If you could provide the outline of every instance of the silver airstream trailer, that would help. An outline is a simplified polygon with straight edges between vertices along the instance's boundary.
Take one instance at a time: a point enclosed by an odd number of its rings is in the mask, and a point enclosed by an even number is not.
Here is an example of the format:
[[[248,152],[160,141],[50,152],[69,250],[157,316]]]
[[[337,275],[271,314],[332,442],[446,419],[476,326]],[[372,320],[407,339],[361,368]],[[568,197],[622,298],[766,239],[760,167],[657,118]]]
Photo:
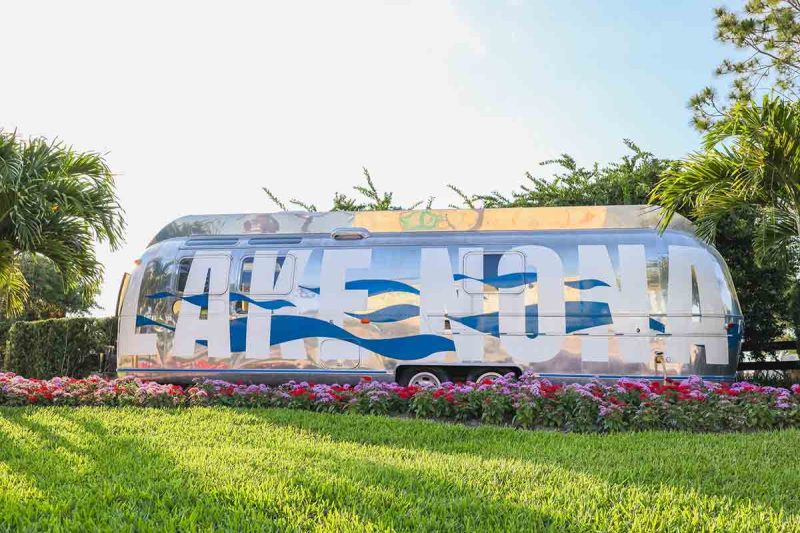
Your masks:
[[[680,378],[697,373],[707,379],[728,380],[734,376],[742,342],[743,320],[727,268],[715,250],[696,239],[688,221],[677,216],[663,235],[657,233],[658,209],[645,206],[586,207],[214,215],[187,216],[170,223],[155,236],[120,292],[117,372],[156,380],[187,381],[197,377],[273,382],[304,378],[324,382],[356,381],[363,376],[409,383],[486,378],[509,372],[533,371],[548,378],[576,380],[595,377]]]

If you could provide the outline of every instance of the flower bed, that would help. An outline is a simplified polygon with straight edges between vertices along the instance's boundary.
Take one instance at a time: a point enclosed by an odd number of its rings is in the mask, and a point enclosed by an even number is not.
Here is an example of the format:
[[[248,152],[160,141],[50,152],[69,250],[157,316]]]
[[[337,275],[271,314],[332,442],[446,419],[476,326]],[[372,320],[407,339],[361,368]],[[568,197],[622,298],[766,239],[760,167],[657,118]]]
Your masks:
[[[130,377],[108,380],[99,377],[40,380],[23,378],[12,373],[0,373],[0,405],[11,406],[38,405],[76,405],[172,407],[218,405],[240,407],[278,407],[328,412],[351,412],[365,414],[402,415],[442,420],[511,425],[524,428],[549,428],[567,431],[594,432],[658,429],[699,431],[738,431],[800,427],[800,384],[790,389],[755,385],[747,382],[728,384],[704,381],[695,376],[682,381],[646,381],[621,379],[613,383],[596,381],[584,384],[557,384],[527,373],[517,379],[511,374],[492,382],[444,384],[436,389],[375,382],[366,376],[358,385],[326,385],[309,382],[291,382],[278,386],[235,384],[218,380],[200,380],[191,386],[165,385]]]

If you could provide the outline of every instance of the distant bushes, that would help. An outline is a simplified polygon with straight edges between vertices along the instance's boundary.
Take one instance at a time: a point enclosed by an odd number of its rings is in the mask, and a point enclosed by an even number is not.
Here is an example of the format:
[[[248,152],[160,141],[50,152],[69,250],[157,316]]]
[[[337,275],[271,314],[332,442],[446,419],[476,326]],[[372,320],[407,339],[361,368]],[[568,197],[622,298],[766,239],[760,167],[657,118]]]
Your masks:
[[[47,379],[57,376],[85,377],[94,372],[104,371],[104,355],[110,351],[108,347],[115,344],[116,336],[116,318],[64,318],[27,322],[0,323],[0,341],[5,332],[5,341],[2,345],[3,349],[3,367],[5,371],[19,374],[38,379]]]
[[[582,384],[556,384],[527,372],[518,379],[511,374],[493,381],[442,384],[438,387],[401,386],[397,384],[375,382],[366,377],[357,385],[331,385],[292,381],[278,386],[235,384],[217,380],[200,380],[189,386],[154,383],[131,377],[109,380],[94,375],[86,379],[60,378],[37,380],[0,372],[0,405],[13,406],[39,405],[177,407],[204,406],[255,407],[278,407],[322,412],[409,416],[438,420],[507,425],[529,429],[548,429],[578,432],[603,432],[648,430],[723,431],[748,431],[800,427],[800,385],[784,388],[759,386],[745,382],[723,384],[701,380],[697,375],[679,382],[620,379],[614,383],[596,381]]]

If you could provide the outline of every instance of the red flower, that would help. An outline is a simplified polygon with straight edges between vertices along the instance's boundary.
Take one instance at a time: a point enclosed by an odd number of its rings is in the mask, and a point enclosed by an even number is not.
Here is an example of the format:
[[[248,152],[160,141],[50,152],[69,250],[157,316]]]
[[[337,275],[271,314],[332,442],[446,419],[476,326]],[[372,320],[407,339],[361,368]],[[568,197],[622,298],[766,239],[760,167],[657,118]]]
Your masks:
[[[415,395],[419,388],[415,386],[409,386],[403,388],[399,390],[398,394],[401,399],[409,399]]]
[[[437,389],[437,390],[433,392],[432,397],[434,398],[438,398],[445,394],[445,391],[441,389]]]
[[[369,382],[372,381],[372,377],[370,376],[362,376],[361,379],[363,381]]]
[[[293,396],[298,396],[304,393],[305,391],[305,389],[301,388],[297,388],[290,391],[290,394]]]

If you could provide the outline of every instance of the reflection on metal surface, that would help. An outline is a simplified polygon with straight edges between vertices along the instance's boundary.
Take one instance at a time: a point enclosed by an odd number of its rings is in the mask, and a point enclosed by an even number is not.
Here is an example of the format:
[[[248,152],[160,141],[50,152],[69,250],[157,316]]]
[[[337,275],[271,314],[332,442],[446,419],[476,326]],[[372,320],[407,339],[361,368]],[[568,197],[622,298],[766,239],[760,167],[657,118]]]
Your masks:
[[[685,219],[676,219],[664,235],[657,234],[658,211],[648,206],[400,211],[353,213],[290,213],[183,217],[167,226],[148,249],[133,274],[121,308],[118,369],[155,377],[221,375],[281,380],[314,374],[317,381],[355,379],[363,373],[390,379],[401,364],[512,367],[555,376],[680,375],[733,376],[741,344],[743,322],[727,269],[714,250],[697,240]],[[365,239],[338,241],[329,236],[335,228],[364,228]]]
[[[660,218],[660,209],[653,206],[586,206],[576,207],[462,209],[437,209],[401,211],[331,212],[322,213],[286,212],[267,214],[200,215],[187,216],[176,220],[162,229],[150,244],[177,237],[200,235],[293,234],[329,234],[347,229],[367,231],[362,237],[372,233],[422,232],[437,231],[532,231],[550,230],[655,228]],[[690,222],[677,214],[670,224],[671,229],[693,232]]]

